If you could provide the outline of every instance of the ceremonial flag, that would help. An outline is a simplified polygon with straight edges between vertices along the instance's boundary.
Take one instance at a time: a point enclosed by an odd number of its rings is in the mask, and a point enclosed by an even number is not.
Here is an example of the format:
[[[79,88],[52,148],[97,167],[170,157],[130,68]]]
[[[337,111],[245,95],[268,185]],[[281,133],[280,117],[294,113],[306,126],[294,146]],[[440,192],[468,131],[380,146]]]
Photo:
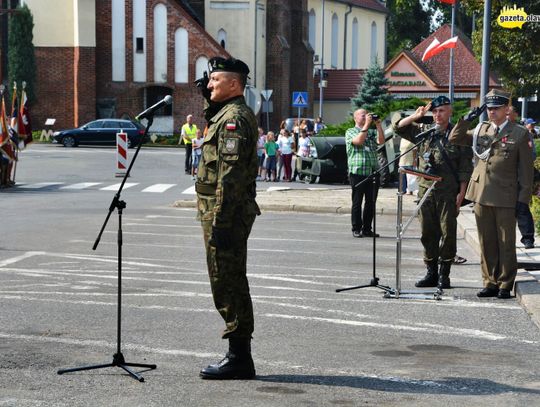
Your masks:
[[[12,144],[10,137],[7,121],[5,107],[5,101],[2,95],[2,103],[0,115],[0,124],[2,128],[2,133],[1,137],[2,141],[1,140],[0,146],[2,150],[2,154],[7,156],[11,162],[15,160],[15,151]]]
[[[32,128],[31,123],[28,106],[28,101],[23,82],[23,89],[21,94],[21,98],[19,120],[19,137],[23,140],[25,146],[33,141],[32,134]]]
[[[12,101],[11,118],[10,127],[17,132],[18,132],[19,126],[19,110],[17,94],[16,86],[14,86],[13,91]]]
[[[453,5],[455,4],[457,0],[438,0],[441,2],[446,4]]]
[[[422,62],[424,62],[436,54],[433,53],[440,44],[440,42],[435,38],[432,42],[426,49],[422,57]]]
[[[455,48],[456,46],[458,37],[456,36],[441,43],[435,38],[431,44],[427,48],[422,57],[422,62],[424,62],[443,51],[444,49]]]

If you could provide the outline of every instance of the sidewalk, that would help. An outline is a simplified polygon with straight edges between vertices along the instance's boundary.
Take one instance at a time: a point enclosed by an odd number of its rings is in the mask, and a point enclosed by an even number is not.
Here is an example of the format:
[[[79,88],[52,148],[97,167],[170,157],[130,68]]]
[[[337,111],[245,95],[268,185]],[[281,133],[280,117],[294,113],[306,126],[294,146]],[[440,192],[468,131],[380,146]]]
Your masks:
[[[329,186],[328,188],[298,189],[290,189],[286,187],[277,187],[266,190],[257,191],[257,201],[262,211],[282,211],[349,214],[351,207],[351,193],[349,187]],[[517,299],[538,327],[540,327],[540,271],[532,271],[518,270],[515,289]],[[464,207],[458,217],[458,237],[464,239],[479,255],[480,251],[475,219],[471,207]],[[379,190],[376,208],[377,214],[396,215],[397,211],[397,196],[395,188],[384,188]],[[519,262],[540,262],[540,240],[536,242],[537,248],[525,250],[520,242],[519,230],[517,232],[517,256]],[[414,212],[416,196],[404,195],[402,208],[404,217],[410,216]],[[173,204],[177,207],[196,207],[195,197],[191,199],[179,200]]]

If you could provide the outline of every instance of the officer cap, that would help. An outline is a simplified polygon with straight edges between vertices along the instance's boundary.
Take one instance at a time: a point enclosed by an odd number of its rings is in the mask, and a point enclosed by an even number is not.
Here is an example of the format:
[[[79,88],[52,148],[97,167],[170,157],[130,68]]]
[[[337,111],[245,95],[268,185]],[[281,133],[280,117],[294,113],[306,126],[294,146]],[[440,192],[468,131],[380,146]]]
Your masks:
[[[220,57],[215,57],[210,59],[208,63],[210,73],[217,72],[233,72],[243,74],[247,76],[250,72],[248,66],[242,61],[238,59],[232,58],[227,58],[227,59]]]
[[[431,105],[430,110],[431,111],[436,108],[445,105],[450,105],[451,103],[450,99],[447,97],[442,95],[435,98],[431,101]]]
[[[492,89],[489,93],[486,94],[485,98],[485,102],[487,107],[498,107],[508,105],[510,98],[510,93],[500,90],[496,89]]]

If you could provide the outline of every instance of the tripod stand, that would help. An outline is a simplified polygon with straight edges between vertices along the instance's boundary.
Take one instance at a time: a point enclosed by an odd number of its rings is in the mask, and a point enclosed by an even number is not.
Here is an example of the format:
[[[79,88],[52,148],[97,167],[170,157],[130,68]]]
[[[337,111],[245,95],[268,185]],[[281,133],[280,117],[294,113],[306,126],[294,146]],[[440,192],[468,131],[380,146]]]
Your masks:
[[[157,365],[153,364],[130,363],[126,362],[121,350],[121,321],[122,287],[122,246],[123,242],[122,235],[122,215],[123,211],[126,207],[126,202],[120,199],[121,192],[135,162],[143,142],[147,139],[147,135],[150,127],[153,121],[153,115],[147,118],[148,122],[143,137],[138,145],[135,153],[125,174],[121,184],[110,205],[108,213],[100,231],[96,239],[92,249],[96,250],[109,219],[115,208],[118,212],[118,222],[117,241],[118,255],[117,259],[118,275],[118,285],[117,322],[117,347],[111,363],[96,365],[92,365],[58,370],[57,373],[60,375],[65,373],[111,367],[118,367],[126,371],[132,377],[140,382],[144,382],[144,378],[139,374],[133,371],[130,367],[136,367],[145,368],[149,370],[156,369]]]
[[[433,131],[430,130],[417,136],[417,141],[414,145],[385,165],[374,172],[365,179],[353,186],[354,189],[371,179],[373,183],[372,203],[373,211],[373,231],[372,262],[373,269],[372,272],[372,278],[369,284],[360,285],[337,289],[334,291],[340,292],[357,289],[372,287],[378,288],[384,291],[384,298],[398,298],[400,294],[400,274],[399,274],[401,258],[401,241],[403,233],[401,218],[402,203],[401,182],[398,194],[398,209],[397,236],[396,283],[396,289],[379,283],[379,279],[376,274],[376,200],[377,196],[376,191],[376,186],[381,173],[388,167],[396,162],[403,156],[422,144],[426,140],[421,136],[426,136]],[[409,221],[410,223],[429,194],[437,181],[435,181],[418,205],[414,214]],[[421,294],[425,294],[423,291]]]

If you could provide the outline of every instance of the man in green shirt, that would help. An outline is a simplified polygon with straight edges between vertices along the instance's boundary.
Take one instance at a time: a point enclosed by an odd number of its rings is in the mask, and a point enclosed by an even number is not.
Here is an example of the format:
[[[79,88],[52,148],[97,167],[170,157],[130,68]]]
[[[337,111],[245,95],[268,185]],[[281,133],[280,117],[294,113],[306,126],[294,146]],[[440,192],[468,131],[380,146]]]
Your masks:
[[[375,200],[378,190],[378,183],[374,187],[374,183],[370,180],[358,185],[361,182],[371,175],[379,167],[377,157],[377,144],[382,144],[385,140],[380,120],[374,120],[373,115],[364,109],[359,109],[354,112],[353,116],[355,123],[355,127],[348,129],[345,136],[349,177],[352,189],[352,204],[351,215],[352,231],[353,237],[360,238],[364,236],[373,237],[372,222],[374,214],[373,196],[375,193]],[[365,204],[362,212],[362,205],[365,197]],[[373,122],[375,125],[375,129],[370,128]],[[374,237],[378,237],[377,233]]]

